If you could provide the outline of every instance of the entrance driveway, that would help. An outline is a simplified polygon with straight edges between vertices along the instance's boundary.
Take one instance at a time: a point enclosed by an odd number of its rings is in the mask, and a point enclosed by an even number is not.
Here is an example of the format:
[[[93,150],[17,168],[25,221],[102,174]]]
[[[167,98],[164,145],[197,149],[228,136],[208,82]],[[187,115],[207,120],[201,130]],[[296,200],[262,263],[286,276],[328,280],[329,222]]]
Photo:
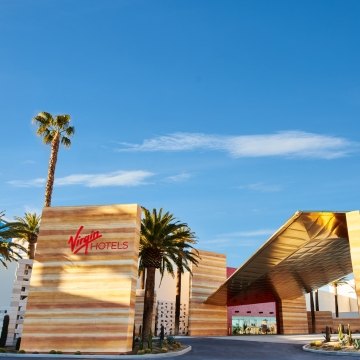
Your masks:
[[[302,345],[317,339],[322,339],[323,335],[299,335],[293,336],[275,335],[263,336],[211,337],[204,338],[178,337],[181,342],[192,346],[192,351],[180,356],[171,356],[161,357],[160,360],[259,360],[321,360],[325,359],[330,360],[334,358],[328,355],[316,353],[306,352],[302,350]],[[0,360],[6,359],[13,360],[59,360],[65,357],[59,356],[39,357],[35,355],[27,356],[18,355],[9,357],[5,356],[0,356]],[[137,360],[142,359],[150,359],[146,355],[133,357]],[[79,360],[79,357],[73,356],[67,356],[66,360]],[[86,359],[92,360],[95,358],[90,356]],[[96,356],[96,360],[101,359],[101,356]],[[117,359],[121,360],[122,356],[118,356]]]
[[[301,339],[285,339],[281,336],[262,336],[257,339],[246,340],[241,337],[211,338],[183,338],[181,341],[192,346],[192,351],[176,359],[183,360],[308,360],[333,359],[328,355],[318,354],[302,351],[302,345],[313,340]],[[319,335],[315,338],[322,339]]]

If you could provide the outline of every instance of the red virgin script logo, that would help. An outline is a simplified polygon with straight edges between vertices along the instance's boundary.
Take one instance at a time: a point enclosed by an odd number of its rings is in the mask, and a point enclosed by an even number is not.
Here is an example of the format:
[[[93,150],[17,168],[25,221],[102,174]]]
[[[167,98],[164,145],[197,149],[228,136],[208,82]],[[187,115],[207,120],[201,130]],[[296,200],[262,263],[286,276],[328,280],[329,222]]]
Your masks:
[[[115,250],[124,250],[128,248],[128,241],[121,242],[115,241],[101,242],[93,243],[97,240],[103,236],[99,231],[92,230],[90,234],[85,235],[81,234],[82,230],[83,230],[84,226],[80,226],[75,235],[76,236],[70,236],[68,243],[70,245],[71,251],[76,255],[80,250],[84,249],[84,253],[85,255],[89,253],[89,251]]]

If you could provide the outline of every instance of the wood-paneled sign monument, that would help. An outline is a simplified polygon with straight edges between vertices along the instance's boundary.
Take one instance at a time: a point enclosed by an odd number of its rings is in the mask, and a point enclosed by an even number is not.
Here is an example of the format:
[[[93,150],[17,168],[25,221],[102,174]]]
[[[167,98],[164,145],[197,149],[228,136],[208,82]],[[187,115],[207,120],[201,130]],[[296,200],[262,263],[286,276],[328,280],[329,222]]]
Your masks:
[[[62,207],[44,208],[30,287],[29,297],[24,325],[21,347],[29,351],[47,352],[52,349],[67,352],[80,352],[122,353],[131,351],[134,320],[141,211],[139,205],[110,205],[106,206]]]

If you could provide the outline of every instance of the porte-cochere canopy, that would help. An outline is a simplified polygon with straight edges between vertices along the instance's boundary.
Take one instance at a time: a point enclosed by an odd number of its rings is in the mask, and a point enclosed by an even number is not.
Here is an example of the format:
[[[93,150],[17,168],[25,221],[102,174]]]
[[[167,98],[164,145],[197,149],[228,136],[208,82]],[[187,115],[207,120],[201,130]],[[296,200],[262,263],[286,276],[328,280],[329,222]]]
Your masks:
[[[280,299],[294,299],[352,272],[353,268],[350,250],[348,231],[347,212],[326,212],[298,211],[277,231],[271,236],[265,244],[230,277],[219,288],[215,293],[208,297],[205,303],[217,305],[232,305],[256,303],[271,301],[276,301]],[[355,213],[359,219],[359,212]]]

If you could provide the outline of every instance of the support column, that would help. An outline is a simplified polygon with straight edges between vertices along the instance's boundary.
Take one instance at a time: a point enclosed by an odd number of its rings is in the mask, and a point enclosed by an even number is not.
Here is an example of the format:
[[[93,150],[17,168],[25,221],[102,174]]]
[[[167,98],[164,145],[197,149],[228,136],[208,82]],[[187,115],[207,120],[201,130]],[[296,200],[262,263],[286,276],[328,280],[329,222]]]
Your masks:
[[[306,307],[305,296],[300,297],[292,300],[279,300],[277,303],[277,314],[278,334],[309,334],[308,326],[307,313]]]
[[[346,217],[348,232],[349,243],[353,272],[355,284],[355,289],[357,297],[358,310],[360,307],[360,211],[354,211],[346,213]]]

